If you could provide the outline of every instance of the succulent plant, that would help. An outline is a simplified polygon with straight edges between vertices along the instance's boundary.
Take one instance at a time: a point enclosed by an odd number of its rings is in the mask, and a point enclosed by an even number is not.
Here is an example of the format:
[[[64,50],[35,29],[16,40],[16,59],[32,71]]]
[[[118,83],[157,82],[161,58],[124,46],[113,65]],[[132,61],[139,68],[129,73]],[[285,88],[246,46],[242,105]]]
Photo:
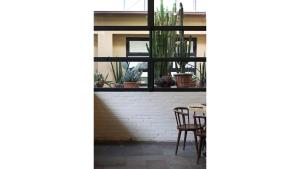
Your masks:
[[[137,64],[135,67],[131,68],[128,68],[124,76],[124,82],[137,82],[141,79],[142,71],[143,67],[144,69],[145,64],[141,63]]]
[[[193,65],[189,64],[188,65],[196,69],[199,73],[199,77],[195,75],[192,76],[192,79],[195,83],[195,81],[199,81],[199,83],[204,84],[206,83],[206,62],[202,62],[204,63],[200,63],[199,68],[199,69]],[[205,54],[204,55],[205,57]]]
[[[128,64],[126,63],[119,62],[115,63],[115,67],[114,67],[112,62],[111,61],[112,72],[113,70],[114,79],[116,84],[123,84],[124,80],[123,77],[125,72],[128,68]]]
[[[104,79],[104,76],[100,73],[94,73],[94,85],[97,87],[103,87],[104,84],[108,85],[110,88],[112,83],[113,85],[113,82],[111,81],[107,81],[108,75],[109,75],[108,73]]]

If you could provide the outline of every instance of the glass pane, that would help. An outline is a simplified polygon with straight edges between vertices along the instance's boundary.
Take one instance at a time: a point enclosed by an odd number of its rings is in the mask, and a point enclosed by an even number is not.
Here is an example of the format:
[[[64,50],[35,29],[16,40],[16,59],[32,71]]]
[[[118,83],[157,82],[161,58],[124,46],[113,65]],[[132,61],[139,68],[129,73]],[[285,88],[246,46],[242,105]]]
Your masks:
[[[205,56],[206,46],[206,33],[202,31],[185,31],[184,34],[183,39],[183,43],[179,42],[181,41],[181,35],[179,31],[153,31],[152,41],[153,41],[152,51],[154,59],[155,58],[165,58],[180,57],[179,53],[183,53],[180,51],[185,51],[186,56],[189,52],[191,58],[192,57],[203,57]]]
[[[154,81],[155,87],[160,88],[206,88],[206,63],[202,62],[187,62],[185,66],[185,69],[181,70],[179,66],[179,63],[173,62],[155,62],[154,67],[154,73],[155,77]]]
[[[147,11],[147,8],[148,0],[96,0],[95,5],[94,4],[95,8],[94,11]]]
[[[126,49],[129,48],[130,43],[126,43],[127,39],[138,38],[144,38],[142,39],[148,38],[150,32],[146,31],[95,31],[94,34],[94,47],[95,53],[94,51],[94,56],[99,57],[125,57],[129,55],[129,50]],[[133,50],[136,50],[145,52],[144,55],[148,55],[148,51],[146,49],[146,45],[145,43],[143,44],[139,44],[134,47]],[[142,46],[145,45],[144,47]]]
[[[147,11],[147,7],[148,1],[146,0],[126,0],[124,1],[125,3],[125,9],[123,10],[128,11]]]
[[[206,12],[207,2],[207,0],[197,0],[196,3],[196,12]]]
[[[147,46],[148,44],[149,46],[149,41],[129,41],[129,52],[132,53],[148,53]]]
[[[155,9],[155,15],[154,17],[156,26],[175,26],[173,25],[181,26],[179,25],[186,26],[205,26],[206,24],[206,18],[205,14],[201,13],[199,13],[198,8],[204,10],[200,7],[196,7],[203,4],[199,3],[204,0],[180,0],[175,3],[177,1],[171,0],[155,0],[155,5],[154,3]],[[179,8],[180,10],[180,3],[182,3],[183,7],[183,15],[180,15]],[[180,21],[182,17],[182,25]]]
[[[146,62],[95,62],[94,65],[94,87],[103,88],[146,88],[148,83],[148,66]]]

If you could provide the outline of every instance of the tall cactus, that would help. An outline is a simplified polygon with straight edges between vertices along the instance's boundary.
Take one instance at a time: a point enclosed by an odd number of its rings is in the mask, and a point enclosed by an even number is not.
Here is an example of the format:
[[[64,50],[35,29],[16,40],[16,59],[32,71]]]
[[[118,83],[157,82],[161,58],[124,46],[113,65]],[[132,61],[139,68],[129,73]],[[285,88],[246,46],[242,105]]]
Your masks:
[[[167,58],[174,57],[176,48],[176,44],[177,38],[176,31],[153,31],[152,34],[152,54],[153,58]],[[178,18],[176,6],[176,3],[173,4],[173,7],[171,11],[164,7],[163,2],[163,0],[161,0],[160,3],[160,8],[156,10],[154,17],[154,25],[157,26],[176,26],[176,23]],[[156,62],[154,66],[154,75],[155,79],[168,75],[171,71],[172,66],[172,62]],[[147,47],[148,51],[150,50],[148,44]]]
[[[187,41],[184,40],[184,32],[185,31],[181,30],[179,32],[179,43],[177,43],[176,48],[177,48],[177,52],[175,56],[179,58],[189,58],[191,55],[190,56],[192,36],[190,34],[189,40]],[[179,16],[179,26],[183,26],[184,12],[184,11],[182,3],[180,3]],[[180,73],[185,73],[185,66],[189,63],[185,61],[178,61],[177,64],[179,64],[180,69]]]

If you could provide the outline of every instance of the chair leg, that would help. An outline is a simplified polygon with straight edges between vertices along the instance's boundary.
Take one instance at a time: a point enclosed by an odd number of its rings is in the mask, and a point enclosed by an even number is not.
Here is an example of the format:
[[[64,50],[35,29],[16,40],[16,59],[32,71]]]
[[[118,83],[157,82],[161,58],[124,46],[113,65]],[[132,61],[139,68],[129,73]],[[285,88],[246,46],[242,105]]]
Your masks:
[[[198,152],[198,143],[197,138],[196,131],[194,131],[194,135],[195,143],[196,151],[196,155]]]
[[[185,150],[186,139],[187,135],[187,131],[185,131],[184,140],[183,150]]]
[[[206,156],[206,138],[204,138],[204,139],[203,143],[204,141],[203,145],[203,149],[204,153],[203,152],[205,158]]]
[[[177,155],[178,148],[180,140],[181,135],[181,131],[179,131],[178,134],[177,143],[176,148],[175,155]]]
[[[197,162],[198,164],[201,156],[201,149],[203,145],[202,146],[203,142],[203,140],[200,136],[200,139],[198,149]]]

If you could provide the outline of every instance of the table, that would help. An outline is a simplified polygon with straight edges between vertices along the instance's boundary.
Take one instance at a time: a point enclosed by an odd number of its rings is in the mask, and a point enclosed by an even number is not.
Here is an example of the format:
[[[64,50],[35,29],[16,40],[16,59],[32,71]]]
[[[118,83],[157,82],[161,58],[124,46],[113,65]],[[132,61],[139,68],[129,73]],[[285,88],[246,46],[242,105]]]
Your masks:
[[[200,114],[206,116],[206,105],[197,103],[193,104],[192,104],[188,106],[189,110],[193,112],[195,113],[193,114]]]
[[[193,112],[194,112],[194,117],[201,116],[206,116],[206,103],[205,105],[203,104],[195,103],[197,104],[192,104],[188,106],[189,110]],[[206,158],[206,141],[203,143],[204,144],[203,148],[204,150],[203,154]],[[206,140],[206,137],[205,139]]]

